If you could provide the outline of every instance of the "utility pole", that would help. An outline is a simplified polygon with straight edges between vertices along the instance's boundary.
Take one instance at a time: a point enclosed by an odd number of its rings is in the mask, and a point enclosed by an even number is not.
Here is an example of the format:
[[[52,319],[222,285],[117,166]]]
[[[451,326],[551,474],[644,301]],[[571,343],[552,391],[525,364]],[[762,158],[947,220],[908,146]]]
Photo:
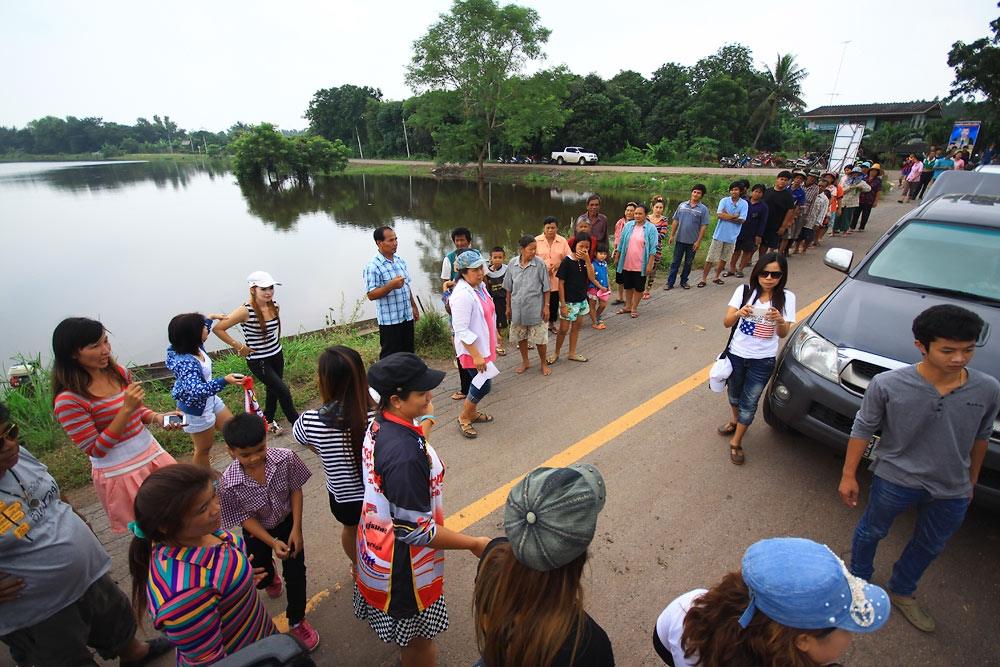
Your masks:
[[[405,117],[402,120],[402,125],[406,150],[407,157],[409,160],[411,156],[408,142],[408,138],[405,121]]]
[[[846,54],[847,45],[851,43],[851,40],[847,40],[842,42],[843,47],[841,56],[832,92],[830,94],[830,104],[834,102],[834,97],[838,96],[837,88],[843,64]]]
[[[364,159],[363,151],[362,146],[360,139],[360,135],[356,123],[355,125],[356,135],[357,139],[360,157],[362,159]]]

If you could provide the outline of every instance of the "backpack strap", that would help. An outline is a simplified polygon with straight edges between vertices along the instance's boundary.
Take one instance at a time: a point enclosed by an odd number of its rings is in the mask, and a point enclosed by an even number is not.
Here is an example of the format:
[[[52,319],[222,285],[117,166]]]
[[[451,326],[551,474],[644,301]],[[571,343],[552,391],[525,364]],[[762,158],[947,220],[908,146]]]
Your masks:
[[[739,316],[732,327],[725,347],[718,357],[720,359],[724,357],[727,354],[736,330],[739,324]],[[741,309],[746,305],[750,297],[750,288],[748,284],[744,284],[740,308]]]

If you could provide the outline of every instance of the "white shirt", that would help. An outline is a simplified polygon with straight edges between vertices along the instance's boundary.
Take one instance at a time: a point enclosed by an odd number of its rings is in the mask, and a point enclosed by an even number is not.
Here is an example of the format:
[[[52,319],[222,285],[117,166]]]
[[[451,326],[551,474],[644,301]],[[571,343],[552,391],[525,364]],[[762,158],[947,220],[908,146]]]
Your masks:
[[[776,357],[778,352],[780,338],[775,323],[764,318],[767,308],[770,308],[770,302],[756,301],[757,291],[753,290],[747,303],[755,307],[755,313],[749,318],[740,317],[729,350],[732,354],[745,359],[764,359]],[[786,288],[784,309],[782,315],[785,321],[791,324],[795,322],[796,312],[796,300],[794,294]],[[740,308],[743,295],[743,285],[737,287],[728,305],[736,309]]]
[[[685,658],[681,643],[683,632],[683,626],[686,615],[696,599],[707,593],[707,589],[695,589],[678,597],[669,604],[659,616],[656,622],[656,633],[661,643],[671,653],[676,667],[693,667],[698,664],[699,657],[696,653],[689,658]]]

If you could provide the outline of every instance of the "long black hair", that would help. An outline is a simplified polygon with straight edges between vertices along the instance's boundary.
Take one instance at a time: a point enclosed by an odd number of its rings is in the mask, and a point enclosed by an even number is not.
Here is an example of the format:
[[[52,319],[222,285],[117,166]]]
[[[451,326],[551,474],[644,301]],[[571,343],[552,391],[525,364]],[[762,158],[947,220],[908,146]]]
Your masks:
[[[749,280],[750,290],[755,290],[757,294],[753,301],[758,300],[763,290],[760,281],[760,273],[769,263],[778,263],[782,272],[781,277],[771,293],[771,304],[779,313],[783,313],[785,304],[785,288],[788,278],[788,265],[786,257],[782,253],[772,251],[761,256],[752,270]]]
[[[106,330],[102,322],[84,317],[71,317],[65,319],[57,325],[53,333],[52,342],[54,356],[52,374],[53,400],[63,391],[67,390],[85,397],[90,395],[88,389],[92,379],[89,373],[75,357],[80,350],[101,340]],[[123,390],[128,384],[112,355],[107,367],[102,371]]]

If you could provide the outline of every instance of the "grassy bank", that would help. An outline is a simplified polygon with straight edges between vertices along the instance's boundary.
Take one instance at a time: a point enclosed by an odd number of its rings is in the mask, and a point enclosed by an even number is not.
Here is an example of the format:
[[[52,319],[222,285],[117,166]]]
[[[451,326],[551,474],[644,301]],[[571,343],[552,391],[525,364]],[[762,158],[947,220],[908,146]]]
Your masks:
[[[12,420],[20,426],[24,445],[46,464],[62,488],[71,489],[90,484],[90,461],[71,443],[53,416],[49,373],[47,369],[36,374],[31,390],[7,390],[0,398],[11,410]],[[316,382],[316,362],[321,352],[330,345],[345,345],[356,349],[368,365],[377,360],[379,349],[378,334],[361,334],[351,329],[323,331],[283,340],[285,363],[285,379],[291,390],[295,404],[301,410],[316,404],[319,398]],[[417,353],[427,359],[448,359],[454,356],[447,319],[441,313],[426,313],[417,324]],[[158,412],[176,409],[170,394],[173,378],[163,381],[151,381],[145,384],[145,404]],[[154,427],[153,433],[162,446],[178,459],[191,453],[191,436],[179,431],[168,432]],[[231,373],[248,373],[245,359],[228,353],[215,360],[213,370],[216,377]],[[228,387],[219,395],[234,413],[243,411],[243,392],[236,388]],[[258,398],[263,402],[264,389],[258,384]]]

